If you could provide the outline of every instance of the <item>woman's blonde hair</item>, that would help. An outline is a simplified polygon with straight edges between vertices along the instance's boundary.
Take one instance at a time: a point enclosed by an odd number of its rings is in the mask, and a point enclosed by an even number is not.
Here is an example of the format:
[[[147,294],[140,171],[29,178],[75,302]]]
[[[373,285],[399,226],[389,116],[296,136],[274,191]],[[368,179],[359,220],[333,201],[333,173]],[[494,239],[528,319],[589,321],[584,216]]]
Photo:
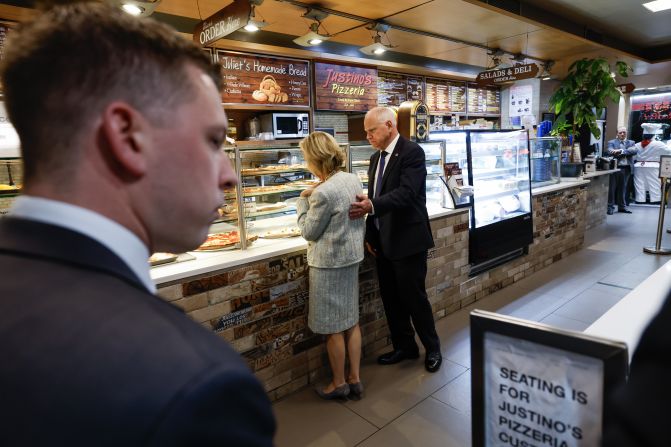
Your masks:
[[[301,141],[300,146],[304,154],[305,160],[311,162],[321,175],[326,176],[340,169],[345,159],[345,155],[334,138],[329,134],[320,131],[316,131],[307,136]]]

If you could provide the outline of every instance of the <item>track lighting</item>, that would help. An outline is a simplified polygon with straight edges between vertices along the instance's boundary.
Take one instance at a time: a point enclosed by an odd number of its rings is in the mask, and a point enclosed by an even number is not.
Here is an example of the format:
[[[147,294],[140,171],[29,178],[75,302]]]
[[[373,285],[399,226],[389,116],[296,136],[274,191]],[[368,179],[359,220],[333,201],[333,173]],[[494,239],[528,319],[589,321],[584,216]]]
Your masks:
[[[141,17],[146,17],[152,14],[161,1],[162,0],[106,0],[107,3],[114,7],[122,9],[125,12],[131,15]]]
[[[552,79],[551,70],[555,62],[551,60],[549,60],[541,64],[542,70],[540,75],[539,76],[543,81]]]
[[[255,15],[255,8],[263,3],[263,0],[250,0],[251,9],[248,22],[243,28],[245,31],[252,32],[256,32],[263,28],[269,24],[263,20],[257,21]]]
[[[312,9],[308,9],[303,17],[314,20],[314,22],[309,26],[310,31],[303,35],[293,40],[293,42],[301,46],[305,46],[306,47],[318,45],[331,38],[329,35],[321,34],[319,32],[322,20],[328,17],[328,13]]]

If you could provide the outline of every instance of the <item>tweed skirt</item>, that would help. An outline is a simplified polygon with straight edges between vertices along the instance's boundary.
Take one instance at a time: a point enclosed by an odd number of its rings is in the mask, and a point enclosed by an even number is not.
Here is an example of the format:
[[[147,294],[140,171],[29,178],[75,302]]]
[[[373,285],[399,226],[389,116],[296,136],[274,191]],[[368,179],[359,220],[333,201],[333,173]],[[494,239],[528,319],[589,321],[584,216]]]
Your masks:
[[[358,278],[359,262],[352,265],[339,268],[325,268],[309,267],[309,302],[308,325],[314,333],[323,334],[332,334],[342,332],[356,325],[359,319],[359,289]]]

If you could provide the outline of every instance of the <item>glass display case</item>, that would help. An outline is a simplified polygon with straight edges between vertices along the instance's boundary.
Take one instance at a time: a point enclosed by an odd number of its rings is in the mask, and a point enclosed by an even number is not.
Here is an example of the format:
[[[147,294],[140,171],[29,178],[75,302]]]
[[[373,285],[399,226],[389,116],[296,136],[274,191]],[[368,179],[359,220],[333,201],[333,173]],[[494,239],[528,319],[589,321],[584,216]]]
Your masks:
[[[225,203],[219,208],[220,219],[211,226],[208,241],[196,251],[212,251],[228,248],[233,249],[240,248],[244,249],[253,244],[263,244],[267,241],[301,236],[296,221],[296,203],[302,191],[315,185],[320,182],[308,169],[297,141],[289,142],[267,141],[238,142],[224,148],[234,164],[239,181],[235,188],[224,192]],[[339,145],[345,153],[345,160],[348,159],[348,145]]]
[[[440,140],[435,142],[431,141],[429,142],[418,143],[425,153],[427,173],[426,186],[426,194],[427,204],[434,204],[440,206],[442,196],[443,186],[440,176],[442,172],[443,156],[443,144]],[[370,158],[376,150],[369,144],[351,144],[348,170],[358,175],[363,184],[364,192],[366,192],[368,187],[368,171]]]
[[[426,186],[426,196],[427,204],[435,204],[439,206],[441,205],[444,189],[443,182],[440,177],[443,173],[444,153],[443,147],[444,143],[440,141],[431,141],[427,142],[418,143],[425,151],[427,173]]]
[[[528,134],[526,130],[462,130],[432,133],[430,138],[445,141],[445,170],[451,164],[458,165],[466,188],[462,187],[462,192],[472,193],[462,204],[470,205],[469,258],[472,276],[527,252],[527,247],[533,240],[533,232],[531,206],[530,156]]]
[[[0,157],[0,215],[6,213],[10,207],[14,199],[20,192],[22,184],[22,163],[20,158],[14,157]]]
[[[463,131],[440,131],[430,133],[430,139],[433,141],[440,141],[444,146],[444,152],[443,175],[441,183],[444,183],[443,193],[441,202],[441,206],[452,209],[455,208],[470,207],[471,203],[472,189],[470,185],[468,176],[467,133]]]
[[[531,177],[532,187],[546,186],[560,182],[561,166],[560,154],[561,146],[561,137],[538,137],[529,139],[531,156]]]

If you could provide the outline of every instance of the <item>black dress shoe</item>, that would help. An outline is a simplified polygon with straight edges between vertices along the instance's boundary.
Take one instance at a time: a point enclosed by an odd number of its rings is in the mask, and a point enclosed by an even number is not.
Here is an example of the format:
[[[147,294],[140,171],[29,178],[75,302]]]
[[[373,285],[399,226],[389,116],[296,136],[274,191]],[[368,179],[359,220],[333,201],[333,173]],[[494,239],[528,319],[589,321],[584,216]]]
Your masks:
[[[608,215],[612,215],[614,214],[614,210],[610,208],[607,209],[607,213]]]
[[[618,209],[618,213],[632,214],[632,211],[626,210],[628,209]]]
[[[419,351],[413,351],[395,350],[386,353],[379,356],[377,360],[378,364],[383,365],[389,365],[398,363],[406,359],[415,359],[419,358]]]
[[[425,367],[427,371],[431,373],[435,372],[439,370],[442,363],[442,357],[441,353],[436,351],[437,352],[430,352],[426,354],[425,363]]]

